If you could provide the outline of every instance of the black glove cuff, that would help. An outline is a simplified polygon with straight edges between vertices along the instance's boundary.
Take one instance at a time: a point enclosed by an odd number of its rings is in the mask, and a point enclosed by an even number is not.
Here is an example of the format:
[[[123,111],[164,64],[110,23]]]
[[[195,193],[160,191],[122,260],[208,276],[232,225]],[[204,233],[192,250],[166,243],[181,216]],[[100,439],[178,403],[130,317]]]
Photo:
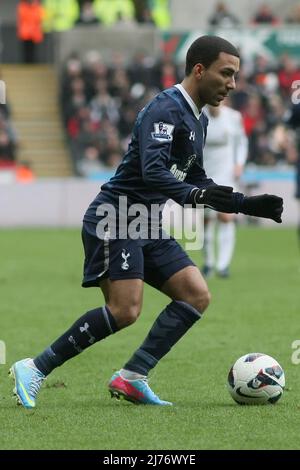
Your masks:
[[[235,205],[235,213],[243,212],[243,209],[244,203],[247,198],[244,194],[238,192],[234,192],[233,194]]]
[[[196,207],[196,205],[206,205],[216,210],[221,210],[210,205],[208,201],[206,201],[204,189],[207,189],[205,188],[201,189],[195,189],[191,191],[187,199],[186,204],[192,204],[193,207]],[[227,212],[236,213],[242,212],[242,208],[245,197],[242,193],[236,192],[231,194],[230,210]],[[226,211],[225,205],[222,210]]]
[[[251,208],[248,202],[249,201],[249,197],[244,196],[244,198],[241,204],[240,208],[240,212],[246,215],[252,215],[253,208]]]
[[[212,184],[207,187],[203,188],[196,188],[192,189],[188,196],[186,200],[186,204],[190,204],[194,207],[197,205],[201,205],[205,204],[205,203],[203,199],[205,192],[205,191],[208,187],[217,186],[216,184]]]

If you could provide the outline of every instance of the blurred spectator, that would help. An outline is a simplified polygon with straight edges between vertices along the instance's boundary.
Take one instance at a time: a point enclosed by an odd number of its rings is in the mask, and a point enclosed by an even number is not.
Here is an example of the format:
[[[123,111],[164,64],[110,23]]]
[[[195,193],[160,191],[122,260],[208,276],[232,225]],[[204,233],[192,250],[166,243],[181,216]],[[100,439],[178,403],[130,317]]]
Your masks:
[[[66,89],[66,92],[68,92],[68,96],[66,104],[64,108],[64,118],[65,122],[69,122],[67,121],[76,113],[77,109],[81,109],[85,106],[87,102],[85,92],[85,84],[82,78],[78,77],[72,79],[69,85],[69,89]]]
[[[299,211],[298,216],[298,234],[299,248],[300,246],[300,103],[298,98],[298,102],[293,103],[287,113],[286,118],[286,124],[295,131],[296,141],[296,150],[294,158],[289,158],[288,162],[294,164],[296,169],[295,190],[295,196],[298,200]]]
[[[295,195],[300,201],[300,103],[294,103],[287,112],[285,116],[285,122],[287,126],[295,131],[295,139],[296,151],[293,155],[289,154],[288,162],[296,165],[297,174],[296,175],[296,191]],[[300,237],[300,231],[299,234]],[[299,227],[300,229],[300,224]]]
[[[110,94],[114,97],[118,97],[116,101],[125,103],[130,101],[129,95],[130,91],[130,82],[128,72],[124,62],[124,58],[122,54],[114,53],[111,59],[111,63],[108,69],[107,77],[108,81],[108,90]]]
[[[106,164],[107,164],[108,167],[113,169],[117,168],[121,161],[123,155],[119,152],[115,151],[113,151],[109,153]]]
[[[135,15],[134,6],[131,0],[94,0],[94,10],[96,15],[100,22],[106,25],[112,25],[116,23],[121,23],[126,24],[131,23],[135,20]]]
[[[148,0],[133,0],[133,2],[135,9],[135,18],[138,23],[149,24],[155,25],[153,24],[155,24],[150,7],[149,8]]]
[[[100,22],[98,18],[96,17],[94,9],[93,2],[90,0],[85,0],[81,5],[80,11],[80,15],[77,21],[76,22],[77,25],[82,25],[86,26],[99,24]]]
[[[105,166],[100,164],[99,157],[99,153],[97,148],[92,146],[88,146],[85,150],[82,157],[79,161],[77,167],[78,172],[80,176],[90,177],[104,170]]]
[[[239,24],[239,21],[237,17],[232,13],[228,10],[228,8],[224,2],[218,2],[216,5],[215,10],[213,14],[210,18],[208,23],[212,26],[225,27],[230,27],[235,26]]]
[[[119,114],[117,101],[108,93],[107,85],[108,85],[106,81],[101,81],[100,78],[97,82],[97,92],[96,96],[92,99],[90,104],[91,112],[91,117],[94,122],[99,122],[105,119],[107,119],[114,124],[117,124],[119,120]]]
[[[14,143],[10,138],[8,133],[4,129],[0,129],[0,158],[1,166],[9,165],[14,165],[15,159],[15,147]]]
[[[271,131],[269,135],[269,143],[270,149],[275,158],[276,162],[295,161],[297,155],[296,150],[294,133],[288,130],[282,123],[278,123]]]
[[[268,143],[266,122],[265,115],[265,110],[262,104],[262,98],[255,92],[249,96],[246,105],[242,111],[243,122],[249,144],[249,162],[256,163],[262,162],[267,165],[271,164]],[[273,164],[276,160],[272,160]]]
[[[127,106],[124,106],[121,113],[120,114],[119,129],[121,136],[124,140],[124,142],[123,147],[126,148],[127,146],[128,141],[130,137],[132,130],[136,117],[137,111],[132,104]]]
[[[271,66],[270,62],[265,56],[259,55],[254,58],[253,70],[249,77],[249,82],[257,88],[262,95],[269,95],[277,91],[278,87],[278,80],[277,71],[275,67]]]
[[[44,15],[44,11],[38,0],[20,0],[17,9],[17,34],[22,46],[22,61],[26,63],[34,63],[36,60],[36,45],[43,41],[42,23]]]
[[[90,111],[89,107],[86,106],[82,107],[79,106],[74,115],[71,115],[66,123],[68,136],[72,139],[77,139],[84,125],[84,123],[90,119]]]
[[[80,10],[79,9],[79,5],[77,0],[43,0],[43,3],[45,11],[45,16],[43,25],[46,32],[57,31],[62,31],[71,29],[74,25],[76,21],[79,17]]]
[[[300,80],[300,69],[295,60],[287,54],[285,54],[281,57],[280,64],[280,69],[278,73],[278,78],[279,82],[280,90],[285,99],[289,99],[292,91],[292,85],[294,81]]]
[[[233,108],[241,112],[247,108],[249,96],[255,92],[255,88],[250,84],[243,70],[241,69],[238,76],[236,83],[236,89],[231,92],[230,97],[231,102]]]
[[[16,167],[15,173],[16,181],[22,183],[29,183],[34,181],[35,180],[35,176],[33,170],[32,172],[31,166],[29,162],[23,161],[25,162],[20,162]]]
[[[245,129],[247,136],[251,135],[253,129],[260,125],[264,117],[264,110],[262,106],[261,98],[256,94],[254,94],[248,97],[247,103],[247,107],[242,111],[243,120]]]
[[[113,127],[108,127],[106,131],[106,135],[105,136],[106,140],[104,145],[100,154],[101,161],[108,166],[112,166],[112,159],[111,155],[119,155],[119,163],[124,153],[124,149],[122,149],[121,144],[119,137],[118,131]]]
[[[147,8],[148,10],[148,0],[132,0],[133,2],[134,7],[135,11],[135,18],[138,23],[143,23],[144,12]]]
[[[165,52],[161,58],[157,62],[153,67],[151,81],[151,85],[156,87],[160,90],[167,88],[174,85],[180,81],[178,70],[178,68],[172,59],[171,55]]]
[[[8,103],[0,103],[0,118],[9,119],[10,115],[10,109]],[[0,79],[2,79],[1,72],[0,74]]]
[[[0,178],[1,182],[9,182],[14,180],[14,175],[17,146],[18,146],[18,141],[16,133],[10,119],[11,114],[9,105],[7,104],[0,104],[0,174],[1,172]]]
[[[157,77],[157,71],[154,71],[155,63],[154,59],[150,58],[146,55],[144,51],[140,50],[141,51],[136,52],[133,58],[132,62],[129,66],[128,72],[131,83],[140,83],[145,85],[150,86]]]
[[[149,0],[148,3],[151,12],[151,16],[157,28],[162,29],[168,29],[171,25],[170,7],[170,3],[169,0]]]
[[[2,130],[6,133],[7,133],[9,139],[16,148],[17,145],[17,138],[15,130],[9,119],[4,115],[1,114],[1,111],[0,113],[0,130]],[[1,110],[2,106],[2,104],[0,108]]]
[[[275,25],[279,24],[280,21],[278,17],[274,15],[272,11],[270,6],[268,4],[264,3],[259,8],[253,18],[252,23],[255,24],[270,24]]]
[[[161,88],[163,89],[168,88],[174,85],[178,82],[177,77],[176,69],[174,64],[169,64],[167,63],[162,66],[161,75]]]
[[[96,92],[96,81],[99,79],[108,79],[108,66],[104,62],[99,51],[91,50],[85,55],[83,60],[82,77],[85,83],[85,91],[88,102],[95,94]]]
[[[298,5],[295,5],[291,8],[290,13],[286,18],[285,21],[288,23],[293,23],[297,24],[300,23],[300,4],[296,4]]]
[[[277,93],[275,93],[270,96],[269,97],[268,101],[266,104],[268,115],[268,123],[269,127],[272,127],[279,124],[282,124],[284,121],[286,113],[286,107],[284,101],[281,96]]]

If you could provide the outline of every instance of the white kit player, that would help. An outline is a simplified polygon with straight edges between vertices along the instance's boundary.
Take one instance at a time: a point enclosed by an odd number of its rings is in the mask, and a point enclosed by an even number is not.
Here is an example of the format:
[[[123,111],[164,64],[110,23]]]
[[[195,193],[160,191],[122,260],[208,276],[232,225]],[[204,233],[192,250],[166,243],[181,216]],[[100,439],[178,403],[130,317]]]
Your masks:
[[[247,158],[248,148],[248,142],[243,125],[241,113],[225,105],[222,105],[218,107],[208,106],[204,109],[209,119],[206,143],[204,151],[204,168],[206,172],[217,184],[231,186],[236,189],[240,177]],[[203,274],[208,278],[215,270],[220,277],[229,277],[229,268],[234,250],[235,240],[235,227],[234,214],[216,212],[210,209],[205,209],[205,218],[204,255],[204,261]],[[217,257],[215,254],[215,234],[217,237]]]

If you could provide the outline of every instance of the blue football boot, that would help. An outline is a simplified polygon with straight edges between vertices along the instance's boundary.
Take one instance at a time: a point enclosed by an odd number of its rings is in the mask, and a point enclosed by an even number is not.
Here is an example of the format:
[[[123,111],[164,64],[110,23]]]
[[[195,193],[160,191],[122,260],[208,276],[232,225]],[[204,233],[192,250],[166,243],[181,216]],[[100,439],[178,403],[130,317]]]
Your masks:
[[[17,403],[23,405],[25,408],[30,409],[35,408],[36,404],[36,396],[42,384],[45,379],[45,375],[36,368],[31,358],[27,358],[14,363],[10,369],[9,373],[15,381],[14,395],[18,396],[17,397]]]

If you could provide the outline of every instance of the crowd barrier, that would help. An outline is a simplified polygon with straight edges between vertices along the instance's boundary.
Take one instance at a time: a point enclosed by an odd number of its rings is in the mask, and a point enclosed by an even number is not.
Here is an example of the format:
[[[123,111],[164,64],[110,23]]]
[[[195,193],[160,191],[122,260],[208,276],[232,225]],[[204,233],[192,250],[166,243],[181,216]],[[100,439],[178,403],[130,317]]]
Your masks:
[[[0,228],[11,227],[75,227],[80,226],[84,213],[89,204],[99,191],[101,186],[109,175],[105,174],[102,181],[100,175],[94,180],[89,180],[76,178],[60,179],[43,179],[27,184],[13,183],[0,185]],[[295,186],[293,169],[277,171],[263,169],[256,171],[249,169],[244,175],[241,189],[248,194],[271,193],[284,197],[284,208],[283,225],[297,226],[298,214],[298,201],[294,198]],[[261,220],[260,224],[275,226],[272,221]],[[240,216],[241,221],[245,220]]]

